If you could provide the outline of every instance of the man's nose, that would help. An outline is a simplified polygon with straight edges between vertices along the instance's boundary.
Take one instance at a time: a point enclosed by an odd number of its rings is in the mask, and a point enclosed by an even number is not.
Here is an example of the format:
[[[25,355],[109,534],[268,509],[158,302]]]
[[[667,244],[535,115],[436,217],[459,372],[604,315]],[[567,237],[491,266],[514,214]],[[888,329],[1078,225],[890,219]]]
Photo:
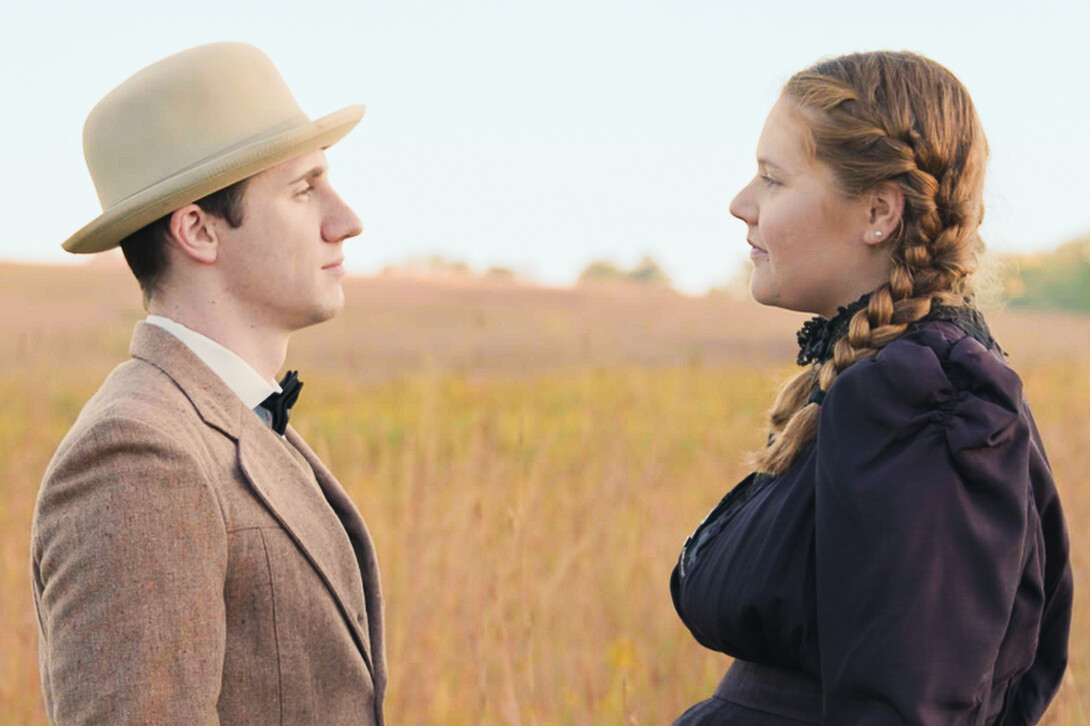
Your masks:
[[[336,193],[332,193],[333,199],[329,210],[323,223],[322,235],[324,240],[328,242],[339,242],[358,235],[363,231],[362,222],[354,212]]]

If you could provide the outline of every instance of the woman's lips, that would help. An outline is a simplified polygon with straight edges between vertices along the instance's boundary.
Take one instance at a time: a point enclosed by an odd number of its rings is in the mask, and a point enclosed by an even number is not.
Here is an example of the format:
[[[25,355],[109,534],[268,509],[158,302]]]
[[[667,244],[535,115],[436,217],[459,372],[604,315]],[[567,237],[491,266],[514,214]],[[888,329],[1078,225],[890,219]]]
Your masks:
[[[768,253],[765,249],[760,247],[748,239],[747,241],[751,246],[751,250],[750,255],[751,259],[762,259],[767,257]]]

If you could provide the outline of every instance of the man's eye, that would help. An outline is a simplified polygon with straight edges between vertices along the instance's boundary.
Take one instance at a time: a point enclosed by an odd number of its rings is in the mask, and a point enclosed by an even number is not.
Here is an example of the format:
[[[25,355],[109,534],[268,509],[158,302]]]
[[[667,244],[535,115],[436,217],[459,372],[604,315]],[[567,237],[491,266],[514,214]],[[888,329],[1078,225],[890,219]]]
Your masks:
[[[761,175],[761,178],[765,185],[771,187],[780,185],[780,182],[779,182],[770,176],[766,175]]]

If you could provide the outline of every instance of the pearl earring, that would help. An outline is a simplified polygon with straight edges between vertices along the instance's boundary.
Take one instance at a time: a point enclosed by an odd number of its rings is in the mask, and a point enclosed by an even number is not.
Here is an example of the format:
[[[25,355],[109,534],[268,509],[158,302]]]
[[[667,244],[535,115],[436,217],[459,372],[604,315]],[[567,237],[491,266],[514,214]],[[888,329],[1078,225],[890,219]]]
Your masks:
[[[872,233],[875,239],[880,239],[883,235],[882,231],[880,230],[876,230]]]

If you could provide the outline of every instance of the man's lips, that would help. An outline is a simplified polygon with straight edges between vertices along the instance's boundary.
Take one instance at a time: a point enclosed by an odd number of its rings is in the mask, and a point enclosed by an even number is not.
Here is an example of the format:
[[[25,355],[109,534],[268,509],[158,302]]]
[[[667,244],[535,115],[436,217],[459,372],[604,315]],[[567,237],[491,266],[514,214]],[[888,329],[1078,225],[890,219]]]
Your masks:
[[[343,272],[343,267],[344,257],[337,260],[322,267],[323,270],[331,271],[336,272]]]
[[[767,256],[768,254],[767,250],[761,247],[750,240],[746,240],[750,244],[751,248],[750,254],[751,258],[757,258]]]

